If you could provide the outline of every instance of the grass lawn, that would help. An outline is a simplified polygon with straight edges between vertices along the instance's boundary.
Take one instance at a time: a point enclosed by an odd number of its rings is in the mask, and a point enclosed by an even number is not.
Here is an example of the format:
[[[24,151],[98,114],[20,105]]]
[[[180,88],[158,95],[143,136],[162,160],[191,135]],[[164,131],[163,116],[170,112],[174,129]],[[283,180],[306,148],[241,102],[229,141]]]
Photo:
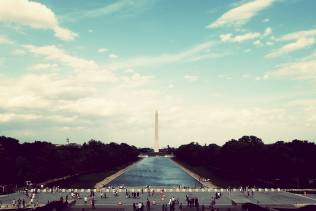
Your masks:
[[[133,162],[118,167],[112,170],[108,170],[100,172],[93,173],[83,174],[76,176],[74,176],[70,178],[56,182],[51,183],[48,185],[49,187],[58,186],[61,188],[92,188],[96,185],[95,184],[101,181],[105,178],[111,175],[124,168],[133,163]]]
[[[210,179],[213,184],[219,187],[221,187],[225,188],[229,186],[232,187],[238,187],[241,185],[241,181],[238,180],[232,177],[224,177],[213,172],[207,168],[202,166],[194,166],[183,162],[176,159],[173,159],[177,162],[188,169],[197,174],[205,178],[206,178]]]

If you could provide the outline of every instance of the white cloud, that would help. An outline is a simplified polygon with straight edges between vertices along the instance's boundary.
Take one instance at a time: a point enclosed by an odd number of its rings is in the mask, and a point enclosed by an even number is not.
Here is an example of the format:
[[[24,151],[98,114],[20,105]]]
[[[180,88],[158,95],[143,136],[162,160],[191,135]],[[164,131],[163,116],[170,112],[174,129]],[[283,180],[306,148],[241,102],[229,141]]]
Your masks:
[[[237,43],[241,43],[246,41],[255,39],[259,37],[260,37],[260,33],[254,32],[256,33],[249,32],[251,33],[247,33],[242,35],[238,35],[234,36],[234,35],[230,33],[228,34],[224,34],[220,35],[220,38],[222,42],[228,42]]]
[[[10,40],[10,39],[5,36],[0,36],[0,45],[3,44],[13,44],[14,42]]]
[[[253,44],[258,47],[264,46],[263,45],[263,44],[261,40],[256,40],[256,42],[255,40]]]
[[[91,10],[86,11],[82,13],[85,16],[95,17],[99,16],[104,15],[115,13],[120,11],[123,9],[128,8],[134,5],[134,2],[130,0],[119,0],[115,2],[106,6],[99,8]]]
[[[212,53],[202,53],[199,55],[195,55],[190,58],[189,58],[184,62],[195,62],[205,60],[211,59],[218,58],[228,55],[228,53],[214,53],[210,52]]]
[[[270,21],[270,19],[268,18],[266,18],[261,21],[264,23],[266,23]]]
[[[172,89],[176,86],[172,83],[170,83],[169,85],[168,83],[168,88],[171,89]]]
[[[240,26],[246,23],[253,17],[262,10],[268,7],[273,4],[276,0],[252,0],[254,1],[247,2],[240,5],[230,10],[225,13],[219,18],[214,22],[207,26],[209,28],[216,28],[227,25],[228,26]]]
[[[118,79],[116,75],[111,71],[105,67],[97,63],[96,61],[82,58],[70,54],[63,49],[54,45],[43,46],[25,45],[24,48],[36,56],[42,57],[46,60],[59,64],[61,66],[70,67],[72,71],[77,72],[76,77],[83,82],[89,83],[92,82],[98,83],[99,82],[116,82]]]
[[[142,86],[136,86],[138,78],[142,85],[148,78],[132,73],[133,77],[129,79],[119,76],[121,83],[110,84],[102,82],[98,83],[92,82],[87,83],[86,78],[78,77],[75,70],[73,73],[65,76],[60,73],[47,74],[29,73],[25,75],[12,78],[8,76],[0,76],[0,127],[3,134],[25,140],[44,139],[57,143],[63,143],[66,136],[79,143],[94,138],[109,141],[124,141],[137,146],[152,146],[149,140],[153,140],[153,124],[154,112],[157,108],[160,116],[161,145],[167,145],[173,139],[172,145],[176,146],[193,140],[204,141],[208,143],[214,142],[220,145],[231,138],[237,138],[247,134],[254,134],[268,141],[275,140],[275,137],[290,138],[301,134],[301,127],[297,128],[297,123],[305,122],[315,127],[315,122],[306,122],[308,116],[301,115],[297,116],[282,106],[278,108],[271,107],[249,106],[241,106],[236,103],[229,103],[225,102],[221,104],[194,102],[190,99],[181,98],[179,94],[172,96],[160,90]],[[258,98],[250,100],[256,102]]]
[[[249,49],[245,49],[244,52],[247,53],[251,52],[253,50]]]
[[[147,124],[140,114],[148,113],[149,109],[157,104],[156,98],[157,94],[149,91],[136,88],[145,84],[151,77],[141,75],[137,73],[133,74],[129,77],[118,76],[121,83],[116,84],[100,83],[92,82],[87,83],[86,78],[78,77],[78,73],[74,72],[73,74],[65,76],[57,73],[51,74],[29,74],[13,78],[0,76],[0,105],[1,113],[0,117],[1,129],[7,135],[12,135],[15,131],[20,137],[23,133],[16,131],[29,130],[30,134],[35,138],[48,138],[52,141],[68,135],[64,131],[60,131],[60,127],[67,127],[71,137],[79,138],[80,142],[89,138],[101,135],[105,137],[109,135],[118,139],[123,138],[128,141],[139,140],[144,134],[136,135],[132,132],[123,137],[119,132],[124,128],[134,128],[133,131],[138,131]],[[86,133],[81,130],[89,128],[90,132]],[[55,135],[51,136],[52,130]],[[77,128],[82,129],[76,132]]]
[[[316,29],[310,29],[312,30],[299,31],[292,33],[287,34],[282,36],[280,39],[282,41],[288,41],[297,40],[303,37],[315,37],[316,35]]]
[[[131,68],[129,68],[125,70],[125,74],[126,73],[130,74],[135,73],[135,70]]]
[[[57,61],[63,64],[71,67],[75,69],[76,70],[94,70],[99,68],[95,61],[91,60],[83,59],[72,55],[66,52],[65,50],[54,45],[40,46],[29,45],[25,45],[24,48],[35,55],[44,56],[45,59],[53,61]]]
[[[49,29],[54,30],[55,36],[63,40],[71,40],[75,39],[78,35],[68,29],[61,27],[56,16],[52,10],[45,5],[41,3],[28,0],[1,0],[0,5],[0,22],[12,23],[19,24],[27,26],[38,29]]]
[[[217,75],[218,78],[227,80],[231,80],[233,78],[231,76],[222,74]]]
[[[272,28],[271,27],[267,27],[264,32],[263,34],[264,36],[268,36],[272,34]]]
[[[55,33],[55,36],[63,40],[73,40],[79,35],[65,28],[63,28],[58,26],[54,28],[53,29]]]
[[[117,59],[119,56],[115,54],[109,54],[108,58],[109,57],[111,59]]]
[[[97,50],[99,53],[103,53],[108,51],[108,49],[104,48],[100,48]]]
[[[296,41],[285,45],[278,49],[277,49],[266,55],[266,58],[274,58],[290,53],[298,50],[303,49],[312,45],[315,43],[315,38],[309,38],[303,37],[296,40]]]
[[[250,78],[250,75],[248,74],[244,74],[243,73],[242,78],[246,78],[244,79],[249,78]]]
[[[270,41],[267,41],[265,44],[269,46],[275,45],[274,44],[274,43]]]
[[[300,60],[284,64],[265,74],[265,76],[264,76],[266,79],[271,78],[289,78],[301,80],[316,80],[316,54],[312,54],[312,55]]]
[[[290,42],[277,49],[266,55],[266,58],[274,58],[282,56],[286,54],[309,47],[315,44],[316,34],[316,29],[312,29],[312,30],[299,31],[281,36],[281,37],[275,40],[278,42]]]
[[[46,60],[54,62],[54,64],[47,64],[45,63],[34,65],[33,68],[38,70],[41,69],[52,68],[56,68],[62,66],[70,67],[73,74],[72,81],[77,81],[83,86],[86,84],[96,83],[94,84],[102,83],[106,83],[110,84],[114,83],[122,82],[124,86],[131,86],[136,87],[145,84],[154,78],[152,76],[142,75],[134,71],[126,76],[124,75],[120,76],[115,74],[105,66],[99,64],[95,61],[86,59],[70,54],[62,48],[53,45],[47,46],[43,46],[25,45],[24,48],[36,56],[42,57]]]
[[[122,76],[120,79],[124,85],[126,85],[126,83],[129,88],[133,87],[137,87],[145,85],[149,82],[153,80],[154,78],[153,76],[143,75],[140,74],[135,72],[131,74],[130,74],[127,76]]]
[[[114,14],[120,14],[127,15],[136,14],[147,9],[149,7],[154,3],[153,1],[143,0],[117,0],[112,3],[100,2],[100,4],[95,8],[90,9],[86,8],[83,10],[75,11],[67,14],[65,17],[66,18],[72,21],[73,21],[85,18],[95,18],[101,16],[109,15]]]
[[[48,70],[46,69],[52,70],[56,70],[57,67],[58,69],[58,64],[42,63],[38,63],[40,64],[35,64],[31,66],[31,69],[36,70]]]
[[[223,54],[209,53],[209,49],[214,45],[213,42],[206,42],[193,46],[193,47],[183,51],[174,53],[167,53],[159,55],[153,56],[147,56],[137,57],[125,60],[122,60],[118,62],[110,64],[109,66],[113,69],[122,68],[126,69],[127,68],[138,66],[158,65],[179,62],[184,62],[188,61],[190,62],[204,59],[208,59],[212,57],[217,57],[222,55]]]
[[[19,49],[15,49],[11,51],[11,54],[17,56],[25,55],[26,54],[25,50]]]
[[[291,106],[295,107],[300,106],[309,107],[315,109],[316,107],[316,100],[314,99],[307,99],[301,100],[302,99],[298,100],[294,100],[289,102],[288,105]]]
[[[187,74],[186,76],[185,74],[183,78],[188,81],[190,82],[194,82],[198,80],[199,78],[199,77],[195,75],[191,75]]]
[[[316,123],[316,100],[307,98],[308,99],[303,99],[295,100],[288,102],[288,106],[296,109],[299,108],[304,111],[300,114],[305,116],[305,125],[308,127],[315,127]]]
[[[221,41],[223,42],[240,43],[245,42],[250,40],[259,39],[254,42],[254,45],[258,46],[262,46],[263,44],[260,39],[264,39],[264,37],[270,36],[272,33],[272,29],[269,27],[267,27],[263,33],[255,32],[250,32],[243,34],[237,35],[231,34],[233,33],[221,34],[220,37]]]

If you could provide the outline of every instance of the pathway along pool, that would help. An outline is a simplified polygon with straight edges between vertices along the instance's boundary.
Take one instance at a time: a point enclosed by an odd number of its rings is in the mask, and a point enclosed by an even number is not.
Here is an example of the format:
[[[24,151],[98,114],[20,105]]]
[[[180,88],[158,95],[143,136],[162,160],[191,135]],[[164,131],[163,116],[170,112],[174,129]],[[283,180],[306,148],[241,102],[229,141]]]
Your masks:
[[[148,157],[143,159],[134,165],[133,165],[124,173],[120,176],[110,182],[107,186],[121,186],[121,185],[129,187],[148,186],[146,185],[153,186],[180,186],[178,185],[189,187],[200,187],[201,183],[189,175],[180,168],[171,159],[164,157],[157,156],[155,157]]]

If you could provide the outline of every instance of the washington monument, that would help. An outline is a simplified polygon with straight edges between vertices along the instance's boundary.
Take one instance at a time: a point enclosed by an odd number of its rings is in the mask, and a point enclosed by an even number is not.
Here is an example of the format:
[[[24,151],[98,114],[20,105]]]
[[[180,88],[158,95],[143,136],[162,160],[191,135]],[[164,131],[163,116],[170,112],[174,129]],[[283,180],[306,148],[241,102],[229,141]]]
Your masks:
[[[158,153],[159,151],[159,135],[158,120],[158,111],[156,111],[155,114],[155,139],[154,148],[154,152]]]

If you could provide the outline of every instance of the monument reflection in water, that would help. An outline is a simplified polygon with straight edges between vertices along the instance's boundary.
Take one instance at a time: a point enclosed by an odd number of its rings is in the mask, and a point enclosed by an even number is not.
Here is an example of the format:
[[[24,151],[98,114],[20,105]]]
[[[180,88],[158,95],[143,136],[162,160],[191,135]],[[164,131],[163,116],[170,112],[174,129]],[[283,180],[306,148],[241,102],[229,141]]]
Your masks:
[[[151,157],[145,158],[129,168],[126,172],[109,183],[108,186],[120,186],[122,185],[130,187],[145,186],[180,186],[178,185],[189,187],[199,187],[202,185],[198,181],[190,176],[180,168],[171,160],[169,158],[161,157]]]

